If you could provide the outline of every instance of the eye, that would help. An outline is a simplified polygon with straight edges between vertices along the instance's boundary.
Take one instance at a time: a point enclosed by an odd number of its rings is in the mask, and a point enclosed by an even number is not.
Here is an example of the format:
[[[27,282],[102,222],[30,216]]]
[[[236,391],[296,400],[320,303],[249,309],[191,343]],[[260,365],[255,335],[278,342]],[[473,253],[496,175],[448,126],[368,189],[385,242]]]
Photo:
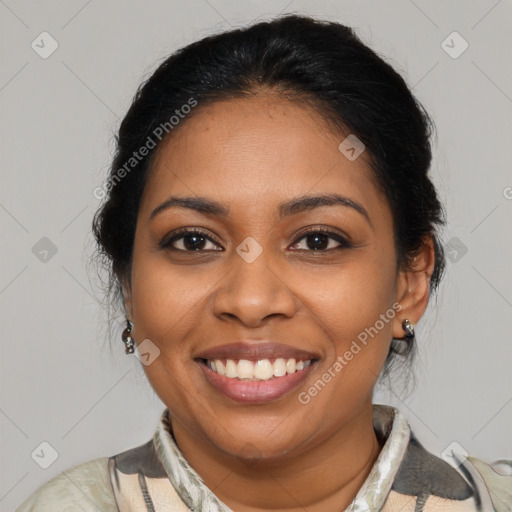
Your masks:
[[[222,251],[218,243],[203,231],[196,229],[182,228],[163,240],[159,245],[163,248],[175,251],[187,252],[206,251]],[[317,228],[312,228],[303,233],[291,247],[294,250],[301,250],[319,252],[324,252],[337,249],[349,248],[351,245],[346,238],[335,232],[329,230]],[[300,246],[302,242],[303,247]]]
[[[302,234],[302,235],[291,247],[295,250],[318,251],[323,252],[338,249],[348,248],[352,245],[342,236],[335,232],[324,229],[313,228]],[[305,240],[305,247],[298,247],[301,240]]]
[[[162,248],[178,251],[189,252],[200,251],[223,250],[214,248],[219,246],[212,240],[210,236],[206,235],[203,231],[196,229],[192,229],[182,228],[173,234],[170,238],[166,238],[158,245]],[[213,247],[207,247],[209,242]]]

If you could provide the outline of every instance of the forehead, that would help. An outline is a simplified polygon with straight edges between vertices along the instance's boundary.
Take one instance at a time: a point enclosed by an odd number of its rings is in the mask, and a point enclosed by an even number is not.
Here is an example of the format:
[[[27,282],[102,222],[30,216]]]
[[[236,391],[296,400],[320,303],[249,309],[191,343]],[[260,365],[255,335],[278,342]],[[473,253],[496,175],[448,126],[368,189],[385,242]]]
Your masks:
[[[365,153],[355,160],[349,160],[338,146],[350,134],[334,129],[318,111],[308,105],[265,93],[250,97],[224,100],[204,105],[199,104],[190,119],[184,119],[170,138],[161,143],[149,174],[142,205],[148,208],[165,199],[169,194],[207,195],[225,202],[242,202],[246,205],[253,204],[269,205],[272,200],[281,201],[289,197],[315,192],[334,192],[355,196],[373,203],[383,202]]]

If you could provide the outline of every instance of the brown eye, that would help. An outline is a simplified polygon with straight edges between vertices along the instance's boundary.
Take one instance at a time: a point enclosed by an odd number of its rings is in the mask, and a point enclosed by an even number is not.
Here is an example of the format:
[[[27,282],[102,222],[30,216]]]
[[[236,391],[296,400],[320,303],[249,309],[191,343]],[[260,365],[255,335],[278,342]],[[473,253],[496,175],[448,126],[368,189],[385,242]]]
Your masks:
[[[201,231],[195,230],[183,229],[178,232],[173,234],[170,238],[166,238],[160,243],[160,247],[172,250],[188,252],[199,251],[203,251],[220,250],[215,248],[217,245],[211,238]],[[214,247],[207,247],[209,243]]]
[[[303,240],[305,240],[305,247],[294,247],[294,249],[312,251],[325,251],[350,247],[350,245],[345,238],[334,232],[326,230],[313,229],[302,235],[293,245],[296,246]]]

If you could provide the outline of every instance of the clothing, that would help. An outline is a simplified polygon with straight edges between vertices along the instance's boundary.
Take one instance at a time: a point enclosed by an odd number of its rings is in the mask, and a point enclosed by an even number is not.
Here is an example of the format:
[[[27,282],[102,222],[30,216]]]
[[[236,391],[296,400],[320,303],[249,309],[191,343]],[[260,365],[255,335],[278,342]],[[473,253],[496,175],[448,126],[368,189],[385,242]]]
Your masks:
[[[223,504],[205,484],[183,456],[173,438],[167,409],[165,408],[152,439],[144,444],[113,456],[96,459],[76,466],[60,474],[39,488],[15,512],[52,512],[91,511],[98,512],[231,512],[230,508]],[[501,461],[500,472],[509,473],[502,475],[482,461],[471,457],[458,459],[461,464],[456,468],[425,450],[411,431],[408,423],[398,409],[382,405],[373,405],[373,427],[383,447],[369,475],[353,501],[344,512],[378,511],[385,512],[430,512],[434,511],[467,512],[503,512],[512,510],[512,461]]]

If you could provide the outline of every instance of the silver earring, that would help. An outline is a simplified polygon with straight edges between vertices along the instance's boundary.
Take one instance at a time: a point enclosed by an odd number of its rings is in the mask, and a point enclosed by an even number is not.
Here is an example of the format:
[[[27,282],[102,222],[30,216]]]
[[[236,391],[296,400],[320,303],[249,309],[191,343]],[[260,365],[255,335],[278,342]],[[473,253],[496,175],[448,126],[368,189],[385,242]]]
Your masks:
[[[127,325],[122,334],[122,340],[125,345],[125,352],[126,354],[130,354],[134,353],[134,346],[135,346],[133,338],[131,336],[131,331],[132,327],[130,321],[126,318]]]
[[[405,319],[402,324],[402,326],[405,332],[405,337],[409,339],[409,338],[413,338],[415,336],[415,332],[413,324],[407,319]]]
[[[393,338],[392,340],[391,347],[392,351],[402,356],[407,355],[412,347],[413,342],[415,337],[415,333],[414,326],[409,319],[405,319],[402,323],[402,326],[405,332],[404,338]]]

